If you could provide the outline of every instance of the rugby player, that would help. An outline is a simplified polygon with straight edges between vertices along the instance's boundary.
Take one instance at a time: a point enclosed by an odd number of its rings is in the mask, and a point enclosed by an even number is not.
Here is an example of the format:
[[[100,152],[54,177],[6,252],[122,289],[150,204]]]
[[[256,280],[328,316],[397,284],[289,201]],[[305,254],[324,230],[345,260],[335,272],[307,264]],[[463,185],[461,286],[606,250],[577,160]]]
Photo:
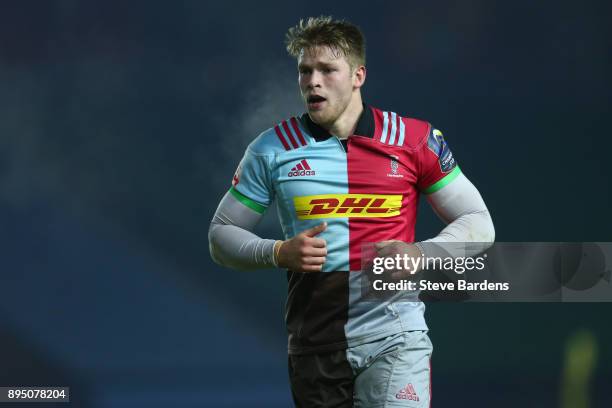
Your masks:
[[[441,132],[428,122],[364,104],[360,93],[366,79],[364,37],[359,28],[351,23],[322,16],[301,21],[287,31],[286,40],[287,52],[297,60],[299,85],[306,112],[300,116],[287,118],[265,130],[248,146],[233,178],[232,185],[221,201],[211,223],[209,233],[210,253],[217,263],[235,269],[283,268],[287,270],[288,294],[286,311],[289,375],[294,404],[299,407],[428,407],[431,400],[430,360],[432,349],[424,316],[424,303],[417,301],[364,302],[361,289],[362,267],[361,251],[365,243],[374,243],[380,252],[422,256],[426,246],[414,242],[418,197],[424,195],[435,211],[448,225],[428,242],[494,242],[494,229],[490,215],[478,191],[459,168]],[[285,238],[280,240],[262,238],[251,232],[275,200]]]

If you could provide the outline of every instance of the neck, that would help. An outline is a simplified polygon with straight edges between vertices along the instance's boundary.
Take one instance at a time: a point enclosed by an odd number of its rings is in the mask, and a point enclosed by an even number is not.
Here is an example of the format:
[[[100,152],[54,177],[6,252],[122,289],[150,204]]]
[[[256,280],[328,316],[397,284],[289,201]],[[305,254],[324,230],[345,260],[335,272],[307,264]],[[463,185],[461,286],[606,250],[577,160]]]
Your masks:
[[[340,139],[345,139],[354,133],[359,119],[363,111],[363,105],[361,96],[358,91],[351,100],[351,101],[345,110],[340,116],[327,130],[333,135],[334,135]]]

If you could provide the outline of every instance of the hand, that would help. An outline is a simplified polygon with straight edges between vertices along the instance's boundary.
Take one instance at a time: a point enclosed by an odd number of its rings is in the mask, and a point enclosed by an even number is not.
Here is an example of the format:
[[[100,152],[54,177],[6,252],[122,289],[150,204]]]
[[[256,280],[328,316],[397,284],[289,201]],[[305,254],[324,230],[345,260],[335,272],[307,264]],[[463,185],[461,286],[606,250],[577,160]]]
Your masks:
[[[416,245],[397,240],[390,240],[386,241],[382,241],[375,244],[375,248],[379,257],[387,257],[395,259],[397,254],[400,256],[401,260],[400,264],[403,268],[391,271],[391,278],[394,279],[411,278],[422,269],[422,260],[417,263],[417,258],[422,258],[422,252]],[[405,254],[407,259],[406,265],[404,262]],[[414,268],[415,263],[418,267]]]
[[[288,240],[277,243],[279,245],[277,261],[279,267],[288,269],[295,272],[317,272],[321,271],[326,259],[327,252],[325,239],[315,237],[326,229],[327,225],[325,222],[300,233]]]

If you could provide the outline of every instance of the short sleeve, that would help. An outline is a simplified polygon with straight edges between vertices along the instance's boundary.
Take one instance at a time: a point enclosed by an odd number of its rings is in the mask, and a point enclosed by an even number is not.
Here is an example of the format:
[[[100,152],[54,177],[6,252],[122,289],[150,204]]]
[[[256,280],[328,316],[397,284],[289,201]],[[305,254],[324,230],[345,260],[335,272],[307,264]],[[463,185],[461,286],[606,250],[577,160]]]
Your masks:
[[[267,155],[258,154],[248,148],[240,162],[232,180],[232,186],[229,191],[240,201],[248,207],[260,213],[264,213],[267,208],[273,200],[273,190],[271,184],[270,173]]]
[[[426,142],[421,145],[418,152],[419,168],[418,184],[419,190],[426,194],[436,192],[456,178],[461,172],[451,151],[443,136],[442,132],[435,128],[431,127]]]

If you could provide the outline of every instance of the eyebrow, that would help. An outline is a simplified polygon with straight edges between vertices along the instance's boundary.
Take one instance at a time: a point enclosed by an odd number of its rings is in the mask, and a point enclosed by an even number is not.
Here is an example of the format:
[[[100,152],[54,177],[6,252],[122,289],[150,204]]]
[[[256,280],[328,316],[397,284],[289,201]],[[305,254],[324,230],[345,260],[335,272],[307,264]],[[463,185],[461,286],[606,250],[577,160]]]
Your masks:
[[[298,69],[312,68],[313,66],[318,67],[325,68],[336,67],[336,66],[335,62],[331,62],[327,63],[323,62],[318,62],[312,65],[301,63],[298,64]]]

